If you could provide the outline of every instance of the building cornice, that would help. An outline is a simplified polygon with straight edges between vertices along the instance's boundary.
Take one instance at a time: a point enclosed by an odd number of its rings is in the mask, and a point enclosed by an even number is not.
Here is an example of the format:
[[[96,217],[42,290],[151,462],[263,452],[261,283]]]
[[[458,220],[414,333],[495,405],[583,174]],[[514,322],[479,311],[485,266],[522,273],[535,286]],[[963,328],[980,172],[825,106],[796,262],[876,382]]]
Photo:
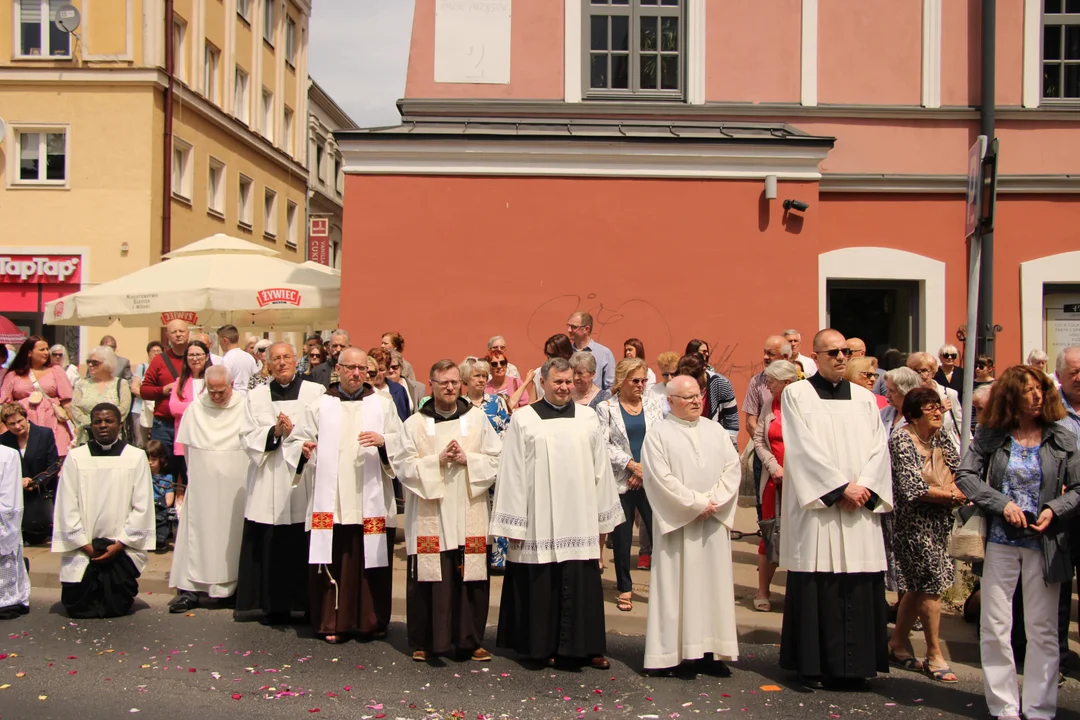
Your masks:
[[[683,119],[728,118],[782,118],[785,122],[795,118],[858,118],[896,120],[957,120],[975,122],[980,119],[979,108],[955,106],[936,108],[900,105],[822,105],[808,106],[796,103],[709,103],[695,105],[679,102],[595,101],[568,103],[561,100],[445,99],[404,99],[397,102],[402,118],[435,116],[562,117],[645,117]],[[1080,123],[1080,104],[1045,104],[1036,108],[1005,106],[996,109],[997,120],[1052,121],[1068,121]]]
[[[822,175],[820,183],[820,193],[894,193],[917,194],[966,194],[967,178],[963,175],[848,174],[827,173]],[[1080,175],[1000,175],[998,179],[998,192],[1002,194],[1067,194],[1080,193]]]
[[[311,103],[326,112],[333,122],[340,126],[336,129],[344,130],[355,129],[359,127],[355,122],[314,79],[309,78],[309,86],[308,93]]]
[[[69,68],[35,67],[14,65],[5,67],[0,71],[0,85],[41,85],[45,84],[74,85],[84,84],[95,85],[157,85],[163,88],[167,85],[166,74],[161,69],[140,67],[100,68],[73,67]]]
[[[828,155],[829,144],[768,141],[674,143],[670,142],[622,142],[533,138],[525,141],[428,137],[375,136],[366,138],[350,135],[338,137],[346,174],[415,175],[608,177],[711,179],[762,179],[769,174],[785,180],[814,181],[820,179],[819,163]]]

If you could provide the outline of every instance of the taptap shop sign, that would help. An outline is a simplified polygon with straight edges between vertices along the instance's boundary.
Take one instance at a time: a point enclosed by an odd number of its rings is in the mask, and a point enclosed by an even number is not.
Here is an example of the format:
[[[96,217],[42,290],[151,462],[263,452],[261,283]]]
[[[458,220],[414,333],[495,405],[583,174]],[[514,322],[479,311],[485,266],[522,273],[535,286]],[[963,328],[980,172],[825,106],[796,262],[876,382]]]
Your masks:
[[[64,283],[75,284],[80,282],[80,256],[14,255],[12,256],[0,256],[0,283]]]

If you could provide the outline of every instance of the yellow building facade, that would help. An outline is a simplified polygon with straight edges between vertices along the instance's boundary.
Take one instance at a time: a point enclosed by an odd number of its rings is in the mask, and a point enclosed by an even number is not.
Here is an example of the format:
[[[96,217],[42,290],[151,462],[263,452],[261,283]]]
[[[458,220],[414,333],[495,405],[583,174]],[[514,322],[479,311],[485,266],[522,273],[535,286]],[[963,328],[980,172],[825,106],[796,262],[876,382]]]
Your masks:
[[[169,148],[170,250],[216,233],[226,233],[275,248],[285,260],[303,262],[306,236],[309,0],[0,0],[0,183],[0,314],[83,357],[107,331],[118,339],[120,354],[140,362],[147,342],[158,337],[157,329],[69,329],[43,325],[42,310],[46,301],[115,278],[161,260],[164,231],[166,142]],[[166,90],[169,85],[166,32],[171,34],[174,73],[171,135],[166,137]]]

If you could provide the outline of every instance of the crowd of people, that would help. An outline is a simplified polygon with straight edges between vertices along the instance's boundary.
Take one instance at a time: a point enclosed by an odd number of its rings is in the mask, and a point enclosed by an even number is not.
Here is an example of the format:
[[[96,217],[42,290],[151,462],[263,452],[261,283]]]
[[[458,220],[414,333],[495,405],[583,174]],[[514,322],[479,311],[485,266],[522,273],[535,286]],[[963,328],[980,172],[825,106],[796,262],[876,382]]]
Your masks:
[[[110,617],[130,611],[149,552],[173,549],[170,612],[190,612],[206,602],[270,624],[306,621],[329,643],[384,637],[391,617],[393,550],[400,521],[407,555],[407,627],[415,661],[454,654],[484,662],[490,572],[505,573],[495,644],[547,664],[574,662],[607,668],[602,576],[606,546],[612,549],[618,611],[632,610],[631,549],[637,519],[639,565],[651,573],[644,666],[654,672],[673,672],[688,661],[722,677],[738,654],[730,538],[745,460],[752,466],[761,528],[755,611],[771,612],[773,575],[787,569],[780,663],[809,688],[857,686],[892,666],[955,683],[939,641],[942,597],[955,582],[950,543],[959,512],[983,518],[985,546],[977,564],[980,638],[988,706],[995,717],[1052,718],[1062,663],[1069,663],[1067,632],[1079,533],[1068,533],[1080,499],[1080,346],[1063,350],[1052,369],[1044,352],[995,376],[993,359],[981,355],[974,369],[974,437],[962,443],[964,375],[957,348],[869,357],[864,342],[829,329],[816,333],[808,356],[795,329],[765,338],[762,370],[750,380],[740,415],[731,381],[711,366],[708,343],[693,338],[682,353],[662,352],[651,370],[642,341],[626,339],[620,358],[592,337],[592,316],[576,311],[544,345],[545,364],[522,374],[509,360],[505,338],[491,337],[484,355],[437,362],[420,378],[404,358],[405,340],[393,331],[365,351],[342,330],[306,339],[300,357],[290,343],[242,339],[233,325],[195,336],[181,319],[166,326],[167,343],[150,342],[147,363],[133,368],[107,335],[73,377],[65,350],[33,336],[18,349],[0,385],[0,589],[0,617],[25,613],[30,599],[21,547],[48,541],[61,554],[62,603],[72,617]],[[1026,628],[1024,691],[1020,697],[1012,635],[1015,615]],[[909,635],[920,628],[926,638],[926,657],[914,657]],[[741,459],[736,445],[742,428],[752,437]],[[899,593],[896,607],[886,605],[886,587]]]

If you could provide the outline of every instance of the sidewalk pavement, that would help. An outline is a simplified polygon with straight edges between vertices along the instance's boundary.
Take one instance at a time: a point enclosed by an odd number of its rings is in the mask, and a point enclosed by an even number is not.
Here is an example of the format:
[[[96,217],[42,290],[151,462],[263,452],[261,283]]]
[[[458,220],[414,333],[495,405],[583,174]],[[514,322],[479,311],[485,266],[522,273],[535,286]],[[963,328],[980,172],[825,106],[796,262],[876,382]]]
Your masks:
[[[774,577],[771,612],[759,612],[752,609],[757,586],[757,546],[760,538],[749,534],[732,542],[732,552],[736,605],[736,619],[741,643],[776,644],[780,642],[786,574],[782,569]],[[626,635],[644,635],[648,603],[649,571],[631,570],[634,586],[634,606],[630,612],[620,612],[615,605],[616,590],[611,550],[604,550],[606,568],[603,575],[607,631]],[[979,650],[975,626],[964,622],[961,615],[943,612],[940,631],[944,657],[957,663],[979,665]],[[31,583],[34,588],[59,588],[59,555],[52,554],[46,546],[25,547],[25,556],[29,558]],[[151,554],[148,565],[140,580],[140,591],[144,593],[173,594],[168,582],[172,559],[172,552],[163,555]],[[403,534],[399,531],[394,564],[394,620],[405,622],[406,567]],[[737,532],[752,533],[757,530],[755,509],[751,506],[738,508],[734,527]],[[493,623],[497,618],[503,577],[494,574],[491,579],[491,610],[489,616]],[[921,633],[912,633],[912,643],[918,657],[926,650]],[[632,557],[632,567],[636,565],[636,552]]]

